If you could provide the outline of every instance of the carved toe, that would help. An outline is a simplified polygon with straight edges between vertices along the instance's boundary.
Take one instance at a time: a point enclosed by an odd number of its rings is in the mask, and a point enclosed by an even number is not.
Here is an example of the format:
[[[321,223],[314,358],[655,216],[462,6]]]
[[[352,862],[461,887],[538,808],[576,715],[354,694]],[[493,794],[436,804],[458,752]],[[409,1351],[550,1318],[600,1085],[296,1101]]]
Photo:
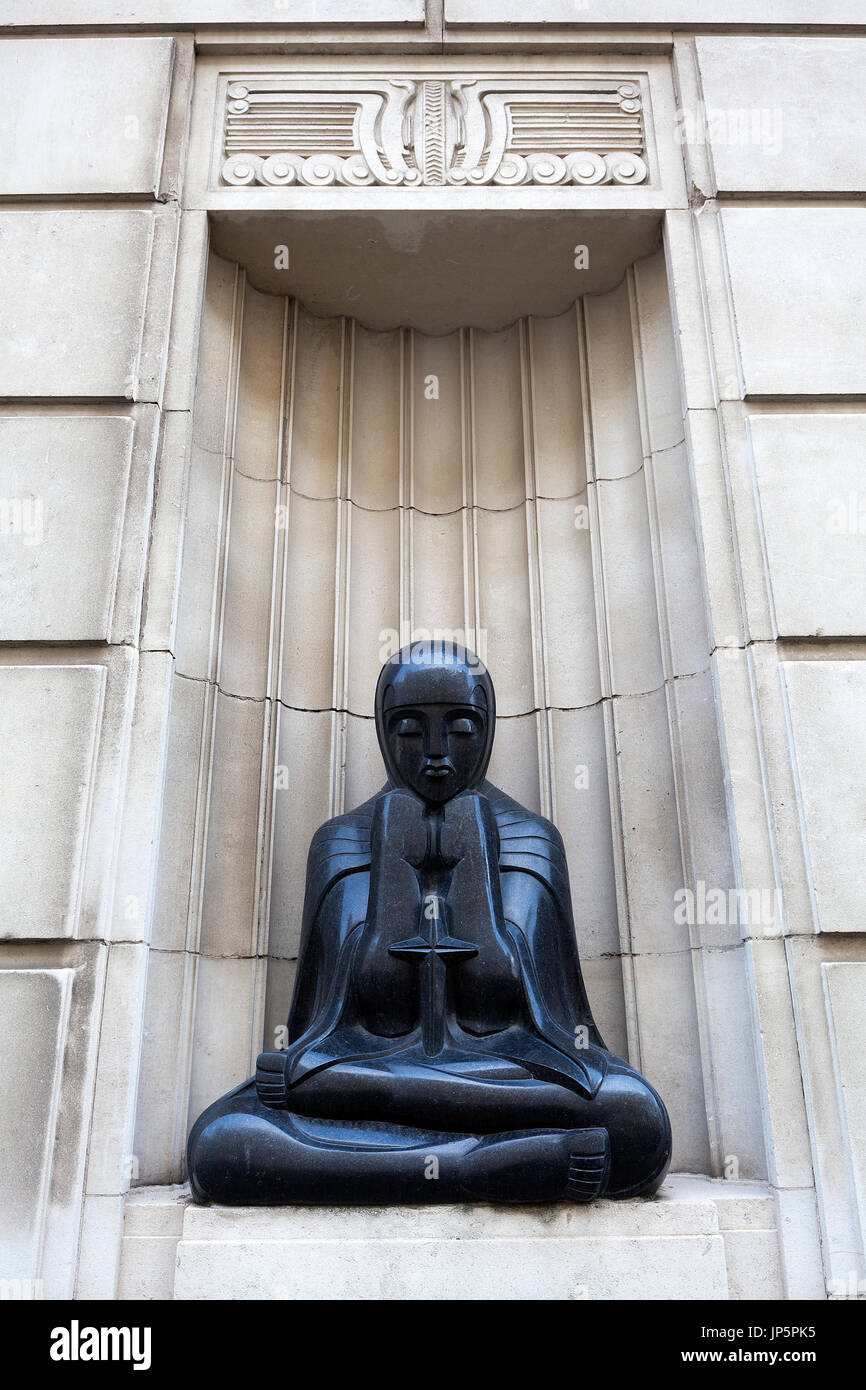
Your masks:
[[[608,1181],[610,1170],[610,1143],[606,1129],[598,1128],[575,1133],[576,1143],[571,1147],[565,1196],[570,1200],[581,1202],[589,1202],[602,1195]]]

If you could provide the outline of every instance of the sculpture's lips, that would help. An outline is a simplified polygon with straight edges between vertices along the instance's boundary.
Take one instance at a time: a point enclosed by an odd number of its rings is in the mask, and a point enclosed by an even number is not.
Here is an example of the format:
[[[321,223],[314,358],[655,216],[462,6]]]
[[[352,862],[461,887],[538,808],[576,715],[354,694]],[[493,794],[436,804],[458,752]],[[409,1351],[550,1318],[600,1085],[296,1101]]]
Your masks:
[[[453,770],[450,766],[429,766],[424,768],[424,774],[429,777],[438,778],[450,775]]]

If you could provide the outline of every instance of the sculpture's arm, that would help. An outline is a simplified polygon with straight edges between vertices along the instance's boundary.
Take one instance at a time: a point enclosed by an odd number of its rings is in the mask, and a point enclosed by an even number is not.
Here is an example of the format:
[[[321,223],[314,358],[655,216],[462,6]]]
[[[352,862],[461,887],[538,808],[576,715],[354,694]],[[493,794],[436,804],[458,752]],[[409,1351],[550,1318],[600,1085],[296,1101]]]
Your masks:
[[[288,1073],[294,1059],[314,1038],[324,1036],[329,1028],[329,1015],[339,1018],[347,984],[347,968],[344,963],[346,943],[366,912],[370,874],[361,870],[336,881],[328,891],[315,916],[309,922],[301,945],[294,993],[289,1018],[289,1047],[283,1050],[262,1052],[257,1060],[256,1085],[259,1100],[274,1108],[286,1108],[290,1086]]]
[[[495,815],[487,797],[477,791],[463,792],[445,805],[442,815],[441,848],[445,860],[454,863],[445,904],[451,935],[466,939],[476,947],[475,956],[463,962],[453,984],[461,1026],[477,1034],[497,1032],[515,1022],[520,1010],[520,973],[504,921],[499,868],[499,838]]]
[[[357,1004],[367,1026],[375,1033],[386,1035],[407,1033],[418,1019],[417,968],[390,952],[399,942],[417,935],[422,908],[421,892],[417,868],[424,860],[429,842],[423,803],[411,791],[393,790],[378,798],[372,822],[370,887],[365,923],[353,966],[353,983]]]
[[[288,1020],[288,1038],[290,1044],[304,1034],[317,1017],[325,1003],[344,941],[352,929],[365,918],[369,894],[370,879],[369,870],[360,870],[333,881],[314,914],[311,903],[305,903],[305,923],[299,950],[294,990]]]
[[[518,932],[521,954],[527,953],[532,963],[532,973],[538,984],[538,996],[534,1003],[549,1021],[548,1026],[556,1030],[560,1042],[573,1049],[575,1029],[584,1028],[587,1041],[603,1049],[604,1044],[592,1016],[584,985],[571,915],[566,913],[545,881],[524,870],[502,872],[503,909],[513,937]]]

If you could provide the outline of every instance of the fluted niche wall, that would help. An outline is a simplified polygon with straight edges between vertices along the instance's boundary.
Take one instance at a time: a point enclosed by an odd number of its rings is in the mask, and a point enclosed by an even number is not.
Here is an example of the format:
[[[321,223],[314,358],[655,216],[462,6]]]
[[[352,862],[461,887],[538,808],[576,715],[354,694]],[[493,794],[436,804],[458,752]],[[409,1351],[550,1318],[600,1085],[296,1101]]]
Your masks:
[[[580,950],[593,1008],[608,1045],[640,1067],[666,1097],[675,1130],[674,1168],[719,1173],[728,1154],[737,1154],[740,1177],[764,1171],[742,950],[674,920],[674,895],[684,884],[733,882],[699,559],[663,261],[661,252],[631,267],[617,290],[581,300],[557,318],[526,318],[493,333],[467,328],[440,338],[407,329],[377,334],[348,319],[317,319],[295,301],[257,293],[235,265],[212,255],[204,310],[175,650],[171,745],[143,1050],[137,1153],[141,1183],[180,1180],[187,1126],[208,1102],[246,1077],[287,1013],[298,945],[307,847],[318,823],[369,796],[384,781],[371,714],[376,674],[398,637],[445,630],[479,647],[496,683],[499,717],[491,777],[508,792],[555,819],[567,845]]]

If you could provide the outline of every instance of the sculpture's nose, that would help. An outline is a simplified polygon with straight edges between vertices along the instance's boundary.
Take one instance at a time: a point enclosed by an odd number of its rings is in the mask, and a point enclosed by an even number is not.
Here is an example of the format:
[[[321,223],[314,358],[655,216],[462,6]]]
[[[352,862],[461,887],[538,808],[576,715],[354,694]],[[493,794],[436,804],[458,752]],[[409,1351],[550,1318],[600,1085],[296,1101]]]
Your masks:
[[[441,759],[447,755],[448,747],[448,741],[447,732],[443,721],[432,717],[427,724],[425,744],[425,755],[432,760]]]

